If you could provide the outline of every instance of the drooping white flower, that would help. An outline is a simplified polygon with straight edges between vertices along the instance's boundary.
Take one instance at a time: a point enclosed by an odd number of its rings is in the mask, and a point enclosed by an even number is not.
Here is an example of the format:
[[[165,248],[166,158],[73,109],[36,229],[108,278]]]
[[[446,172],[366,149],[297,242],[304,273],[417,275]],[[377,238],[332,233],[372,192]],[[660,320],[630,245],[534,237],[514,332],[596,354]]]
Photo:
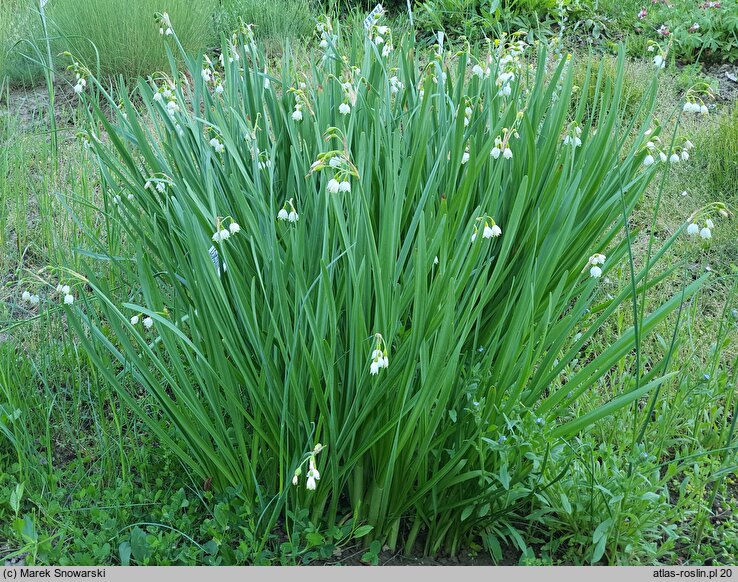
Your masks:
[[[643,163],[644,166],[648,166],[652,165],[655,161],[654,157],[650,154],[649,154],[644,158]]]
[[[477,76],[481,78],[484,77],[484,72],[482,68],[479,64],[475,64],[472,68],[472,73]]]
[[[706,218],[706,226],[710,229],[714,229],[715,226],[713,222],[709,217],[707,220]]]
[[[438,256],[435,256],[434,259],[433,263],[434,265],[438,265],[439,264],[439,260]]]
[[[681,153],[681,160],[683,161],[687,161],[689,158],[690,157],[688,152],[685,148]]]
[[[31,305],[38,305],[40,301],[40,299],[38,295],[37,294],[33,294],[32,296],[31,294],[29,301]]]
[[[342,160],[339,156],[334,156],[330,158],[329,162],[329,166],[332,167],[340,167],[342,164]]]
[[[135,315],[130,318],[130,322],[133,326],[137,325],[140,319],[138,315]]]
[[[61,287],[61,293],[65,295],[71,294],[70,293],[70,287],[69,285],[65,285]]]
[[[31,297],[31,293],[27,291],[24,291],[22,294],[22,301],[27,302],[29,302]]]
[[[468,150],[462,154],[461,163],[462,165],[466,164],[469,160],[470,158],[470,154]]]
[[[602,271],[600,267],[595,265],[593,265],[590,270],[590,276],[594,278],[598,278],[602,276]]]
[[[339,113],[342,115],[347,115],[351,112],[351,108],[349,104],[344,102],[339,107]]]
[[[680,158],[678,154],[674,153],[673,152],[669,158],[670,163],[678,163],[680,160]]]
[[[491,156],[495,159],[499,159],[499,158],[501,154],[502,153],[500,148],[496,146],[491,150]]]
[[[492,228],[490,226],[486,225],[485,225],[483,229],[483,233],[482,237],[486,239],[491,238],[492,238],[493,234]]]
[[[711,237],[711,232],[710,228],[706,227],[705,227],[700,230],[700,237],[704,239],[710,239]]]
[[[288,211],[284,208],[283,208],[279,211],[277,216],[278,220],[287,220],[288,218]]]
[[[491,227],[491,236],[494,237],[499,237],[502,233],[501,229],[497,224],[493,224]]]
[[[308,476],[306,480],[306,489],[313,491],[316,490],[317,485],[316,483],[316,479],[313,477],[308,473]]]
[[[209,143],[217,153],[223,153],[224,149],[224,145],[216,138],[212,138]]]
[[[509,147],[506,147],[503,152],[503,156],[504,158],[509,160],[510,159],[513,157],[513,153]]]
[[[668,158],[666,154],[663,152],[659,152],[660,159],[662,162],[666,162]]]
[[[373,375],[377,375],[380,369],[379,360],[377,359],[378,360],[373,360],[370,365],[370,374]]]
[[[143,319],[143,324],[146,329],[150,329],[153,327],[154,323],[153,318],[149,317],[147,317]]]
[[[72,305],[74,302],[74,297],[70,294],[66,294],[63,299],[64,304],[68,305]]]
[[[706,115],[708,114],[708,110],[707,106],[703,104],[703,105],[700,106],[700,112],[702,115]]]
[[[295,212],[294,210],[289,213],[288,217],[288,221],[294,223],[298,221],[299,220],[299,216],[296,211]]]
[[[227,240],[230,236],[230,231],[227,229],[223,228],[223,229],[219,231],[219,237],[221,241],[223,241]]]
[[[699,232],[699,226],[695,223],[691,223],[687,228],[687,234],[691,236],[696,236]]]
[[[303,117],[301,110],[296,108],[293,112],[292,115],[292,119],[295,121],[302,121]]]
[[[166,189],[166,184],[163,182],[157,182],[156,186],[155,187],[158,192],[163,193]]]
[[[349,181],[343,180],[345,181],[340,182],[339,187],[339,191],[345,193],[347,193],[351,191],[351,185]]]
[[[235,234],[239,232],[240,232],[241,229],[239,224],[234,222],[230,222],[232,223],[229,226],[229,230],[231,234]]]
[[[327,192],[331,194],[335,194],[339,192],[340,188],[340,183],[334,178],[333,178],[328,182],[327,187]]]
[[[656,67],[662,70],[665,66],[665,61],[662,55],[659,54],[654,57],[653,61]]]

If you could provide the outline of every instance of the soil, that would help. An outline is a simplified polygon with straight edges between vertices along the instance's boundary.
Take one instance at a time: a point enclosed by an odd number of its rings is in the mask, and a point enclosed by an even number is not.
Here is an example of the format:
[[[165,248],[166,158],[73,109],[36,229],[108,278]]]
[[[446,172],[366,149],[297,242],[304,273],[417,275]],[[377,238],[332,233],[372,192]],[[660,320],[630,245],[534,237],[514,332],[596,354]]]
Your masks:
[[[724,63],[712,65],[704,67],[704,73],[710,77],[715,78],[719,84],[719,91],[717,97],[718,101],[726,104],[738,102],[738,64]]]

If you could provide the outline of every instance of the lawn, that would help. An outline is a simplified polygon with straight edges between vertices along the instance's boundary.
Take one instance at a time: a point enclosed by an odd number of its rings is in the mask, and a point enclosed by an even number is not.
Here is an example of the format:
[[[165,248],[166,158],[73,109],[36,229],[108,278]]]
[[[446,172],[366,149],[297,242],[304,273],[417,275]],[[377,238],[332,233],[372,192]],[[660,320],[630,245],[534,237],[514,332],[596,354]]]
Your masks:
[[[387,3],[382,9],[358,2],[227,0],[197,3],[197,9],[179,0],[73,3],[12,0],[14,9],[0,14],[0,503],[0,563],[36,565],[301,565],[313,564],[732,565],[738,552],[737,408],[738,372],[738,127],[735,2],[620,3],[444,0]]]

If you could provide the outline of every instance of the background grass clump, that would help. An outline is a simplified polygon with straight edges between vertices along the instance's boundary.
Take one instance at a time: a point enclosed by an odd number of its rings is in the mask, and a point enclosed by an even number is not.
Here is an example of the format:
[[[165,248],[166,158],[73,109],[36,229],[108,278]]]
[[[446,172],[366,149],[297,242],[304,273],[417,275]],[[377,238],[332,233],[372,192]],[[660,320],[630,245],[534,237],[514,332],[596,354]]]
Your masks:
[[[180,41],[185,50],[200,51],[207,45],[212,29],[212,15],[216,7],[214,0],[192,2],[185,0],[137,0],[133,2],[101,2],[97,0],[55,0],[48,4],[48,15],[53,26],[49,33],[60,37],[53,43],[58,52],[69,51],[92,71],[98,71],[102,78],[114,78],[121,74],[130,79],[146,76],[168,68],[167,54],[155,21],[155,14],[167,12],[173,24],[181,31]]]

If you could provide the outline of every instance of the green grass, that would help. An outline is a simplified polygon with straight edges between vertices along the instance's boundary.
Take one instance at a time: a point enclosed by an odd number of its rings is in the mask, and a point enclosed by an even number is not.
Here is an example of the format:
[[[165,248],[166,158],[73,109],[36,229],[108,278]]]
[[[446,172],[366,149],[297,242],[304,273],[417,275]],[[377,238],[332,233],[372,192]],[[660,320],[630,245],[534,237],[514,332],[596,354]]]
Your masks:
[[[55,0],[48,5],[48,15],[51,22],[50,35],[59,37],[54,44],[56,52],[69,51],[92,71],[99,72],[102,78],[122,76],[127,79],[147,76],[168,68],[167,54],[155,18],[156,13],[168,12],[173,25],[180,31],[183,46],[192,51],[202,51],[210,40],[211,26],[211,17],[215,8],[214,0],[191,2],[187,0],[138,0],[128,3],[122,2],[91,0]]]

